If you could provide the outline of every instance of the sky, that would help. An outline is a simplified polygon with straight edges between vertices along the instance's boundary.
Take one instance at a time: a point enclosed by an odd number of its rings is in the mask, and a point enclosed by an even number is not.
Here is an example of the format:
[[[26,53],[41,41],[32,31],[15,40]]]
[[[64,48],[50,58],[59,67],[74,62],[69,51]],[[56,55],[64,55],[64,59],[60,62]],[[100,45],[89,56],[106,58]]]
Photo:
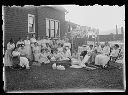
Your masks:
[[[99,29],[99,33],[102,34],[107,34],[112,31],[108,31],[111,30],[116,29],[116,24],[119,29],[122,25],[125,29],[125,6],[120,6],[120,7],[116,5],[117,6],[110,6],[106,5],[102,6],[98,5],[88,6],[70,5],[62,5],[68,12],[65,19],[68,21],[70,21],[77,24],[84,26],[88,26],[90,27]]]

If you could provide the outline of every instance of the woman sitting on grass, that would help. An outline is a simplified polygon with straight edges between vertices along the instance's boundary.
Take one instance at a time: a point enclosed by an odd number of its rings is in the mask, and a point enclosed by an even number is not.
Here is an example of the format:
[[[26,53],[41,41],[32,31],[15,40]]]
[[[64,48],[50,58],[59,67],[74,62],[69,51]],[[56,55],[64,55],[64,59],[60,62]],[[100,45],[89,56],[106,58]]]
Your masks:
[[[110,54],[110,60],[108,64],[109,64],[109,67],[111,65],[115,67],[118,67],[119,69],[123,67],[123,64],[121,63],[122,64],[118,63],[117,59],[118,61],[119,53],[120,53],[119,46],[118,44],[115,44],[113,49],[111,53]],[[110,64],[110,62],[111,62],[111,63]]]
[[[59,51],[57,52],[63,52],[63,44],[59,43],[58,46],[57,50]]]
[[[19,65],[22,67],[26,67],[26,69],[30,69],[29,64],[29,62],[27,58],[25,53],[24,52],[24,45],[23,45],[20,47],[15,49],[12,53],[13,57],[15,57],[19,58],[20,62]],[[15,62],[14,65],[16,65]]]
[[[93,45],[90,45],[89,48],[87,46],[87,54],[83,57],[85,58],[80,59],[83,60],[81,62],[81,66],[85,67],[85,64],[90,64],[92,62],[92,58],[90,57],[93,57],[93,52],[94,50]]]
[[[97,55],[95,59],[95,65],[99,65],[103,67],[105,67],[107,64],[110,58],[109,56],[110,52],[110,48],[108,44],[109,43],[105,43],[105,45],[103,49],[101,54]]]
[[[59,61],[61,57],[60,54],[59,54],[57,49],[54,49],[52,54],[51,61]]]
[[[38,60],[39,64],[45,63],[44,64],[50,63],[50,60],[48,58],[49,54],[48,56],[48,50],[46,49],[42,49],[40,54],[39,55],[39,59]]]

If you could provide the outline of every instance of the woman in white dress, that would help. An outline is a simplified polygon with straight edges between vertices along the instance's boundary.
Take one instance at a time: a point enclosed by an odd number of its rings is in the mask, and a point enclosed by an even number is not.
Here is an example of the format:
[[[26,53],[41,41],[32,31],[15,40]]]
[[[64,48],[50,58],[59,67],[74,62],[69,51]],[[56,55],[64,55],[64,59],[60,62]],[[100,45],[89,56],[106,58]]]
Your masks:
[[[27,58],[31,61],[32,61],[32,52],[30,42],[28,35],[25,41],[24,39],[26,53]]]
[[[42,49],[40,54],[39,55],[39,61],[38,59],[39,64],[44,63],[45,64],[50,63],[50,60],[48,58],[48,54],[46,49]]]
[[[19,56],[20,60],[20,64],[18,64],[22,67],[26,67],[26,69],[30,69],[29,62],[26,56],[24,45],[23,45],[20,47],[15,49],[12,53],[13,56],[16,57],[14,56]]]
[[[30,41],[32,53],[31,55],[32,57],[32,61],[34,61],[34,56],[33,51],[34,43],[36,42],[35,33],[34,35],[33,33],[32,38],[30,38]]]
[[[85,67],[85,63],[88,63],[89,64],[92,60],[91,56],[92,57],[93,56],[93,52],[94,50],[93,45],[89,45],[89,48],[88,46],[86,47],[87,53],[84,57],[83,59],[82,57],[82,60],[80,64],[81,64],[81,66]],[[91,59],[90,60],[90,58],[91,58]]]
[[[7,49],[5,53],[4,64],[6,66],[7,66],[11,67],[12,65],[12,51],[15,47],[15,45],[13,39],[11,39],[7,45]]]
[[[37,41],[38,45],[40,48],[41,50],[41,47],[42,41],[40,37],[38,37]]]
[[[109,55],[110,53],[110,48],[108,44],[109,43],[105,43],[105,45],[103,49],[102,54],[97,55],[95,59],[95,65],[100,65],[104,67],[105,67],[108,62],[110,59]]]
[[[38,62],[39,58],[39,57],[40,51],[41,53],[40,47],[39,47],[37,42],[35,42],[33,48],[34,60],[36,62]]]
[[[43,38],[41,41],[41,49],[47,48],[46,47],[46,39]]]
[[[70,60],[71,58],[71,54],[70,50],[68,46],[66,46],[63,50],[63,52],[61,52],[61,61],[64,60]]]

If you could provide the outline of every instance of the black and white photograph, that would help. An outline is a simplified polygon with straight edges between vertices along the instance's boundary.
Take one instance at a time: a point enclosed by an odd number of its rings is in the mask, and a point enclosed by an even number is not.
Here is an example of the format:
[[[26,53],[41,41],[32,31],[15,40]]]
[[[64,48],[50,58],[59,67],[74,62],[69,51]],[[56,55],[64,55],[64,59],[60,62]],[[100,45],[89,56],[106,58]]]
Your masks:
[[[3,89],[5,93],[64,93],[71,92],[69,93],[84,92],[125,92],[126,88],[126,84],[125,45],[125,5],[120,6],[116,5],[111,6],[109,5],[100,5],[97,4],[88,6],[72,5],[43,5],[37,6],[33,5],[15,6],[17,5],[7,6],[2,6],[2,19],[3,23],[2,27],[3,33],[3,80],[4,82]]]

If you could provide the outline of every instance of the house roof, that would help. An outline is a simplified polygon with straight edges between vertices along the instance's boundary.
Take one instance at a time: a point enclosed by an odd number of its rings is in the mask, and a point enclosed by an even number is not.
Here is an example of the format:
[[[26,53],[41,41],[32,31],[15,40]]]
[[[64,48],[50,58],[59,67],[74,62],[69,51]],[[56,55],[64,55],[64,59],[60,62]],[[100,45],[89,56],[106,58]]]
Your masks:
[[[49,7],[63,12],[68,12],[65,8],[59,5],[41,5],[42,8],[43,7]],[[25,8],[31,8],[36,7],[32,5],[27,6],[26,4]],[[38,7],[40,7],[40,6],[36,6]]]
[[[59,10],[63,12],[67,12],[67,10],[63,7],[59,5],[45,5],[48,7],[55,8],[53,9]]]

